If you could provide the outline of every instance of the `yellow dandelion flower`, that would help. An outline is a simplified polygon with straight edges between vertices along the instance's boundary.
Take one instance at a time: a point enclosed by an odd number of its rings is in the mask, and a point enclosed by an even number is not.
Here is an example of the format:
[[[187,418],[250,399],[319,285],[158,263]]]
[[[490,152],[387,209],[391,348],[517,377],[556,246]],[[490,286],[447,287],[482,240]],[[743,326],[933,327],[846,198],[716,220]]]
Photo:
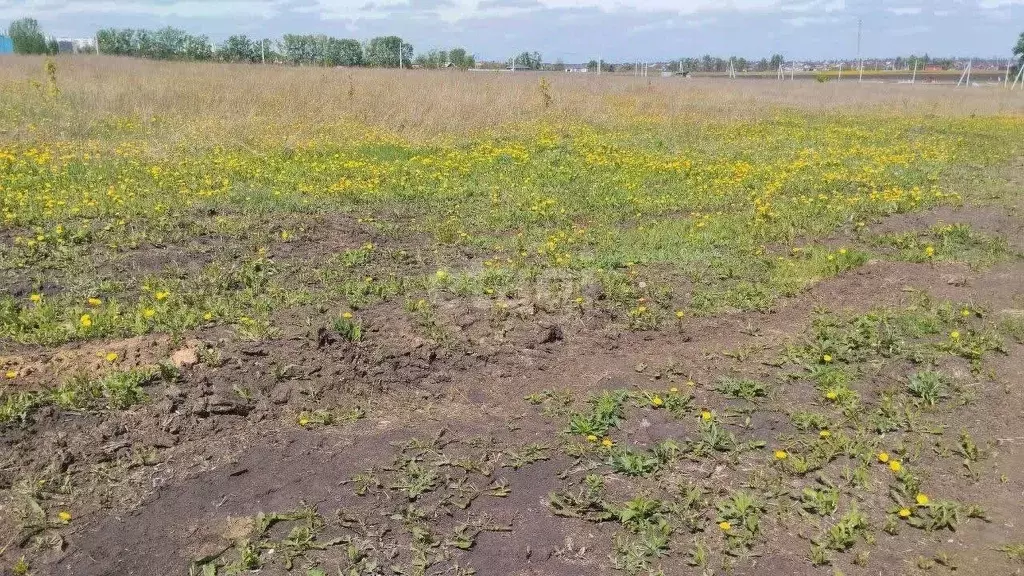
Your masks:
[[[34,303],[40,303],[42,298],[41,294],[35,293],[34,293],[30,295],[30,301]]]
[[[928,496],[922,493],[918,493],[915,499],[919,506],[925,506],[929,504],[930,500]]]
[[[143,310],[143,316],[148,319],[154,317],[156,313],[156,309],[148,308]]]
[[[774,457],[778,460],[784,460],[788,457],[788,453],[786,451],[782,450],[776,450],[774,453]]]
[[[102,300],[98,298],[94,298],[92,297],[87,299],[87,304],[91,307],[97,307],[101,305],[102,305]]]
[[[203,316],[204,320],[208,321],[213,319],[213,314],[210,312],[206,312]]]
[[[663,405],[663,401],[661,397],[660,396],[656,396],[652,398],[651,403],[654,407],[659,407]]]
[[[912,513],[910,509],[904,507],[904,508],[899,509],[898,514],[900,518],[908,518]]]
[[[971,311],[967,308],[965,308],[961,310],[961,315],[964,317],[968,317],[971,315]]]
[[[676,387],[671,387],[669,391],[669,392],[674,394],[679,392],[679,389]]]
[[[62,523],[67,524],[72,520],[72,516],[70,512],[66,511],[60,511],[58,514],[58,518]]]
[[[838,397],[838,393],[835,391],[831,391],[831,390],[826,393],[826,398],[830,400],[836,400]]]
[[[606,437],[602,439],[602,445],[605,447],[609,447],[613,446],[614,442],[613,441],[610,437]]]
[[[829,430],[821,430],[818,435],[822,438],[827,438],[831,436],[831,434]]]
[[[597,442],[598,438],[597,436],[593,434],[589,434],[586,438],[589,442]]]
[[[732,528],[731,524],[727,521],[723,521],[718,524],[719,527],[722,531],[727,532]]]
[[[712,413],[709,411],[702,411],[701,415],[701,419],[704,421],[710,421],[712,418]]]
[[[895,473],[899,473],[902,469],[902,467],[901,463],[897,460],[894,460],[889,462],[889,466],[891,470]]]
[[[6,379],[15,379],[17,376],[17,372],[12,370],[5,372]]]
[[[170,293],[166,291],[159,291],[154,294],[154,296],[157,301],[161,301],[165,300],[169,297]]]
[[[934,256],[935,250],[933,246],[929,246],[925,248],[925,256],[930,258]]]
[[[955,341],[959,340],[961,336],[959,331],[954,330],[949,335],[951,339]]]
[[[309,418],[305,416],[301,416],[298,420],[298,424],[301,426],[305,426],[309,424]]]
[[[91,316],[88,314],[83,314],[80,319],[80,323],[83,327],[87,328],[92,326],[93,322]]]
[[[342,318],[347,319],[351,319],[353,316],[351,312],[347,312],[347,311],[342,314]]]
[[[118,355],[116,352],[110,352],[105,355],[105,357],[106,361],[111,362],[117,361]]]
[[[681,310],[679,310],[675,312],[676,317],[680,319],[684,317],[684,312]]]
[[[877,455],[877,459],[882,463],[886,463],[889,462],[890,458],[889,454],[885,452],[881,452]]]
[[[823,355],[822,359],[824,363],[831,363],[833,359],[831,355],[827,354]]]

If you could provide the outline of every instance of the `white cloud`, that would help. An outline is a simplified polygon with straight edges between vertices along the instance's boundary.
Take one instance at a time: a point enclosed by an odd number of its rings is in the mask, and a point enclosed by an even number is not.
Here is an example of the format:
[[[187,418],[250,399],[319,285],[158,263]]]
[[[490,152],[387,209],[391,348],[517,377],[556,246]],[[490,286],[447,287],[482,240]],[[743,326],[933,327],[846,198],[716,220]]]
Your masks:
[[[783,22],[791,26],[800,27],[811,25],[829,24],[837,22],[839,18],[828,16],[798,16],[790,18],[784,19]]]
[[[42,14],[47,16],[95,14],[144,15],[159,17],[174,16],[192,18],[229,18],[244,14],[250,17],[266,19],[271,18],[279,12],[280,0],[262,1],[226,0],[211,1],[195,0],[184,0],[173,2],[94,0],[71,2],[57,2],[50,0],[29,0],[21,2],[8,2],[0,5],[0,19],[12,19],[26,16]]]
[[[917,25],[904,28],[890,29],[889,34],[895,37],[903,37],[921,35],[931,32],[931,27],[924,25]]]
[[[491,0],[451,0],[444,2],[430,2],[431,8],[418,8],[422,3],[415,0],[385,0],[374,2],[370,10],[363,10],[367,5],[367,0],[317,0],[319,11],[325,19],[376,16],[383,16],[397,11],[428,10],[435,12],[444,20],[455,20],[479,15],[502,16],[522,13],[542,8],[553,9],[592,9],[607,13],[624,12],[660,12],[684,15],[717,12],[781,12],[792,13],[841,11],[845,9],[846,0],[548,0],[495,2]]]
[[[894,7],[892,8],[886,8],[886,11],[899,16],[910,15],[914,15],[921,14],[923,8],[919,7]]]
[[[449,22],[476,16],[509,16],[540,9],[592,9],[607,13],[630,12],[672,13],[682,15],[705,13],[828,13],[845,9],[845,0],[427,0],[316,0],[292,6],[290,0],[75,0],[0,0],[0,18],[15,18],[27,15],[114,14],[193,18],[272,18],[286,12],[317,14],[323,20],[367,18],[381,18],[396,13],[430,12]],[[1024,0],[978,0],[996,7]]]
[[[987,10],[992,9],[1008,8],[1014,6],[1024,6],[1024,0],[978,0],[978,6],[983,9]]]

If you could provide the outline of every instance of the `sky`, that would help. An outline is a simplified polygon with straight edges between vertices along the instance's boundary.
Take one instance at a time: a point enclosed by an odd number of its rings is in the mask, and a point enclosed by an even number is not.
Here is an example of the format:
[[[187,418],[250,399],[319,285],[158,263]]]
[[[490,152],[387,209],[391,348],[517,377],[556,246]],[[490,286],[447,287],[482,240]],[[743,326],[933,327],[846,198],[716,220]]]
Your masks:
[[[170,25],[220,41],[232,34],[277,38],[286,33],[314,33],[365,40],[378,35],[399,34],[419,52],[462,45],[481,59],[501,60],[523,51],[540,51],[545,61],[581,62],[599,58],[612,62],[665,60],[706,54],[758,58],[781,52],[788,59],[854,58],[857,53],[857,21],[863,20],[862,53],[866,58],[927,53],[933,56],[1008,57],[1024,26],[1024,0],[63,0],[0,0],[0,28],[17,18],[28,16],[38,19],[47,34],[60,37],[90,37],[102,27],[157,28]]]

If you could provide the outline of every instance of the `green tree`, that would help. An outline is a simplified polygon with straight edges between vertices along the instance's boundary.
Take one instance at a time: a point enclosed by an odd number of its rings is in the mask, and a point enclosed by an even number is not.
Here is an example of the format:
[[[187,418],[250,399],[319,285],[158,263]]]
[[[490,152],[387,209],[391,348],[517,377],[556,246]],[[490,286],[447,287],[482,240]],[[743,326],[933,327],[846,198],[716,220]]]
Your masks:
[[[524,52],[518,55],[514,59],[514,67],[518,69],[540,70],[542,62],[541,54],[535,51],[533,52]]]
[[[377,67],[397,67],[401,64],[407,66],[413,62],[413,46],[404,42],[399,36],[384,36],[371,39],[364,52],[367,65]]]
[[[449,50],[448,57],[449,61],[457,68],[466,69],[475,67],[475,60],[474,56],[470,54],[464,48],[459,47]]]
[[[245,35],[231,35],[217,48],[217,55],[219,59],[230,62],[256,62],[260,60],[260,45]]]
[[[159,59],[179,59],[185,57],[185,50],[188,34],[182,30],[168,26],[157,31],[153,34],[154,44],[154,52],[152,57]]]
[[[330,38],[328,43],[327,56],[330,65],[339,66],[360,66],[364,64],[363,49],[359,41],[352,39],[344,39]]]
[[[135,30],[126,28],[124,29],[109,28],[99,30],[96,35],[100,53],[105,54],[123,56],[137,56],[138,44]]]
[[[1017,58],[1017,62],[1015,66],[1015,70],[1019,71],[1024,65],[1024,32],[1022,32],[1014,48],[1013,53]]]
[[[184,46],[184,57],[189,60],[202,61],[213,59],[213,49],[208,37],[204,35],[196,36],[186,35]]]
[[[147,58],[156,58],[156,40],[152,31],[140,29],[135,32],[135,44],[132,56]]]
[[[773,54],[769,62],[769,70],[777,70],[780,66],[784,64],[784,56],[780,54]]]
[[[283,56],[286,62],[297,65],[312,64],[314,50],[312,45],[313,37],[306,35],[284,34],[280,45]]]
[[[22,54],[45,54],[47,51],[47,41],[41,29],[37,20],[30,18],[24,18],[11,23],[8,29],[8,35],[13,41],[15,53]]]

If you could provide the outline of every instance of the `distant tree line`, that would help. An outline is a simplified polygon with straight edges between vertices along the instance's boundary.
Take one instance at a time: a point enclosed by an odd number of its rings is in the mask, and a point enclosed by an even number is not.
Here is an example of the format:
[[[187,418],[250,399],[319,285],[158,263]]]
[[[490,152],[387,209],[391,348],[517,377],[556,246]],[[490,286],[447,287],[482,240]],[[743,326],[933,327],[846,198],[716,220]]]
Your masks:
[[[424,54],[421,54],[415,58],[415,63],[424,68],[441,68],[450,66],[464,69],[473,68],[475,65],[475,57],[462,48],[455,48],[450,50],[431,50]]]
[[[194,36],[172,26],[153,31],[144,29],[121,29],[111,28],[99,30],[96,35],[99,51],[105,54],[160,59],[199,60],[209,60],[214,58],[214,50],[207,36]]]
[[[601,72],[614,72],[616,69],[615,65],[605,62],[601,62],[592,59],[587,63],[586,67],[589,72],[597,72],[599,67]],[[563,66],[558,66],[558,68],[564,68],[564,64]]]
[[[774,71],[786,61],[781,54],[775,54],[768,58],[763,58],[759,60],[751,60],[741,57],[724,58],[707,55],[698,58],[694,57],[683,58],[676,60],[676,65],[671,71],[694,72],[727,72],[731,62],[736,71]],[[681,66],[681,70],[677,69]]]
[[[737,72],[748,71],[774,71],[787,62],[783,55],[775,54],[768,58],[762,58],[758,60],[751,60],[741,57],[724,58],[707,55],[698,58],[694,57],[681,58],[673,61],[670,70],[675,71],[681,66],[681,72],[727,72],[731,61]],[[945,69],[954,69],[958,60],[950,58],[932,58],[927,53],[921,56],[912,55],[908,57],[898,56],[891,59],[893,68],[898,70],[903,69],[912,69],[916,64],[919,70],[929,66],[933,66]],[[1024,45],[1019,44],[1018,46],[1024,56]]]
[[[459,68],[469,68],[475,64],[474,57],[463,48],[430,52],[415,59],[413,46],[397,36],[376,37],[364,43],[354,39],[337,38],[325,35],[311,35],[286,34],[279,40],[251,38],[245,35],[233,35],[215,47],[206,36],[194,36],[172,26],[158,30],[106,28],[96,33],[99,51],[105,54],[169,60],[216,60],[230,62],[277,62],[298,65],[393,67],[419,65],[426,67],[443,67],[449,64]]]

